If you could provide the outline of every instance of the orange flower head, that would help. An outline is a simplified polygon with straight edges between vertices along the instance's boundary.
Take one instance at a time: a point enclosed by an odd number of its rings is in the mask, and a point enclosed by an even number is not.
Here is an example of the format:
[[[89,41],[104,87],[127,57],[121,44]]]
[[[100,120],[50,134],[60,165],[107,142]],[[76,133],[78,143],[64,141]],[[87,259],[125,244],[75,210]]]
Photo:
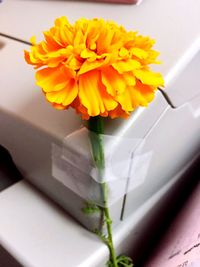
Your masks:
[[[66,17],[62,17],[55,20],[55,25],[48,31],[44,32],[44,40],[37,44],[34,37],[31,38],[32,47],[30,52],[25,51],[25,59],[28,64],[34,65],[37,70],[36,75],[36,84],[41,87],[48,101],[52,103],[55,108],[60,109],[74,108],[85,119],[89,119],[90,116],[110,116],[111,118],[122,117],[126,118],[135,109],[140,106],[147,106],[149,102],[153,100],[155,92],[164,83],[161,74],[151,71],[149,65],[157,63],[158,52],[151,49],[155,42],[148,37],[141,36],[137,32],[127,31],[121,26],[117,25],[113,22],[100,19],[79,19],[72,26],[68,21]]]

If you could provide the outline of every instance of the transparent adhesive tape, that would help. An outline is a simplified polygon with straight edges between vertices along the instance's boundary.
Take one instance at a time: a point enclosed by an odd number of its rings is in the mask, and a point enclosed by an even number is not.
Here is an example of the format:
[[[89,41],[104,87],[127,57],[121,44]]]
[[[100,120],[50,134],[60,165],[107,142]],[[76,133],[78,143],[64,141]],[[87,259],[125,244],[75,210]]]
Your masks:
[[[102,136],[90,131],[86,127],[74,132],[65,138],[62,146],[52,144],[52,173],[54,177],[67,187],[87,201],[102,206],[105,204],[102,195],[102,184],[106,182],[108,189],[108,205],[111,205],[130,191],[140,186],[144,183],[152,156],[152,151],[145,151],[145,139],[129,138],[102,134]],[[104,159],[105,165],[104,170],[100,172],[94,163],[91,142],[91,138],[100,140],[104,151]]]

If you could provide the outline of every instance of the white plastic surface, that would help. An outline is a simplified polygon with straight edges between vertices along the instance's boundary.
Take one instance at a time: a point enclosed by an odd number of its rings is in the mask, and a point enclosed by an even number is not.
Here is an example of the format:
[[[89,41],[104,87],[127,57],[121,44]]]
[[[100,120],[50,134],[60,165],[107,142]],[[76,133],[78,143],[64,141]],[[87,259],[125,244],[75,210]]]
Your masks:
[[[68,266],[73,267],[103,267],[108,258],[108,251],[105,245],[93,234],[86,230],[72,219],[54,204],[26,182],[22,181],[3,191],[0,195],[0,210],[1,214],[0,227],[0,242],[24,267],[64,267]],[[114,230],[114,239],[117,249],[117,253],[133,253],[137,245],[136,241],[140,237],[145,239],[143,230],[150,226],[148,223],[156,213],[156,211],[169,196],[176,184],[178,177],[176,177],[159,191],[131,216]]]
[[[128,215],[133,207],[133,205],[138,205],[141,200],[140,196],[143,195],[147,196],[153,194],[155,190],[155,187],[159,188],[164,182],[184,168],[193,156],[199,153],[200,149],[200,116],[194,116],[193,110],[191,109],[190,105],[186,104],[176,109],[169,108],[163,113],[161,117],[151,130],[148,133],[145,138],[145,145],[143,151],[153,151],[152,157],[150,162],[146,179],[144,184],[137,187],[133,194],[128,194],[127,196],[126,205],[127,203],[125,214]],[[200,106],[200,98],[198,103]]]
[[[186,103],[196,101],[194,100],[200,98],[200,78],[199,80],[200,74],[200,48],[199,51],[181,73],[176,77],[172,83],[166,90],[166,92],[174,106],[178,107]],[[200,47],[200,40],[199,42],[199,49]],[[200,107],[200,100],[199,102],[199,109]]]

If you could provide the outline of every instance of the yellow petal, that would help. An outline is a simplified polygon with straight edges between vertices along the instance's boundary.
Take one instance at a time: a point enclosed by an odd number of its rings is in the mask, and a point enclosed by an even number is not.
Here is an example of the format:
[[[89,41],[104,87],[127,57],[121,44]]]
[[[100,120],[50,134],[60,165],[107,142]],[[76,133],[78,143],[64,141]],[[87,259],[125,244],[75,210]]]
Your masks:
[[[143,87],[141,84],[140,89],[136,86],[134,87],[127,87],[123,94],[119,95],[116,97],[117,101],[121,104],[123,110],[130,112],[132,111],[139,106],[147,106],[149,102],[153,99],[154,95],[154,93],[152,90],[152,88],[147,87],[149,86]]]
[[[110,58],[109,56],[104,59],[102,59],[94,61],[90,62],[92,61],[87,60],[83,63],[78,73],[80,75],[81,75],[92,70],[94,70],[107,65],[109,62]]]
[[[83,33],[82,33],[81,29],[78,29],[75,34],[74,42],[74,46],[78,46],[79,44],[83,43],[84,39]]]
[[[100,80],[99,73],[98,71],[91,71],[86,74],[80,75],[79,80],[79,95],[81,103],[86,107],[90,116],[96,116],[100,114],[101,113],[105,112],[105,109],[103,101],[100,94],[99,88],[99,84]]]
[[[114,96],[118,94],[121,94],[125,89],[127,85],[126,84],[125,80],[124,80],[122,75],[119,74],[115,69],[111,67],[108,67],[102,70],[102,82],[105,86],[107,91],[110,95]]]
[[[57,67],[63,60],[65,57],[63,56],[59,56],[55,57],[52,57],[46,60],[46,63],[48,67],[53,68]]]
[[[130,59],[129,60],[123,61],[119,61],[115,63],[112,64],[113,67],[121,74],[123,74],[125,72],[132,71],[140,67],[141,65],[138,61]]]
[[[155,87],[143,84],[139,81],[137,81],[137,83],[135,87],[136,87],[139,92],[140,90],[140,92],[144,97],[147,101],[147,102],[151,102],[154,98],[155,94],[155,92],[157,89],[157,87]]]
[[[67,86],[63,88],[63,89],[59,91],[55,91],[46,93],[46,97],[49,102],[53,103],[60,104],[63,106],[67,106],[73,102],[73,101],[77,96],[78,92],[78,88],[76,83],[72,80],[67,84]]]
[[[129,55],[129,52],[126,48],[122,47],[119,52],[119,56],[121,57],[125,57]]]
[[[145,105],[146,103],[146,102],[138,91],[133,88],[135,87],[128,87],[123,94],[118,96],[117,99],[121,105],[123,110],[130,112],[134,110],[140,105]]]
[[[140,48],[138,48],[134,47],[136,48],[131,48],[131,54],[141,59],[144,59],[148,57],[148,53],[144,50]]]
[[[95,50],[97,46],[96,43],[95,44],[94,42],[90,44],[90,48],[91,50]]]
[[[97,55],[92,51],[89,50],[89,49],[85,49],[81,52],[80,56],[85,59],[90,57],[94,57],[92,56]]]
[[[106,52],[108,48],[111,44],[112,39],[114,34],[114,31],[109,31],[109,30],[105,28],[101,30],[99,37],[96,43],[97,45],[97,50],[98,54],[100,54]]]
[[[69,82],[66,81],[56,84],[55,88],[54,86],[54,91],[57,91],[62,90],[65,86],[66,88],[66,86],[68,83]]]
[[[66,25],[69,25],[69,23],[66,17],[65,16],[61,16],[61,17],[55,20],[55,26],[58,27],[62,27]]]
[[[80,69],[81,65],[81,63],[78,59],[73,56],[75,55],[71,55],[66,62],[66,64],[64,64],[70,68],[70,69],[75,70],[75,71]]]
[[[32,45],[36,45],[36,36],[32,36],[30,39],[30,41]]]
[[[122,107],[123,110],[128,111],[133,111],[136,105],[135,106],[134,99],[132,97],[132,93],[131,95],[130,91],[128,87],[123,93],[117,96],[116,97],[117,101],[119,102]]]
[[[144,84],[155,86],[162,86],[164,85],[164,81],[162,75],[159,73],[152,72],[147,70],[135,70],[134,73],[137,78]]]
[[[112,110],[116,108],[118,104],[116,100],[114,100],[112,96],[107,93],[106,88],[100,81],[99,86],[100,94],[103,101],[105,107],[107,111],[108,111]]]
[[[37,85],[41,87],[42,88],[44,92],[48,92],[60,90],[62,85],[64,87],[66,82],[72,77],[65,77],[59,68],[44,68],[46,69],[42,69],[36,72],[36,77]]]
[[[43,33],[43,34],[47,43],[49,50],[56,50],[60,48],[60,45],[55,41],[51,32],[50,31],[46,31],[44,32]]]
[[[136,79],[133,73],[131,72],[127,72],[123,74],[123,77],[126,82],[127,85],[130,86],[134,86],[136,83]]]
[[[64,27],[60,29],[60,36],[64,44],[72,45],[73,43],[73,32],[70,26],[69,25],[65,25]]]

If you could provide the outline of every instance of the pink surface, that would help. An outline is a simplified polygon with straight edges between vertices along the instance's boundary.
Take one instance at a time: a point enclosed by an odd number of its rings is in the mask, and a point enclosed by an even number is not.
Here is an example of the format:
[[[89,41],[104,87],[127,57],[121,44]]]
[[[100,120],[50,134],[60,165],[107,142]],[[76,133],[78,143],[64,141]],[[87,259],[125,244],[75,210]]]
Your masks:
[[[94,1],[100,2],[104,2],[119,3],[131,4],[135,4],[142,1],[140,0],[96,0]]]
[[[152,259],[143,267],[200,267],[200,182],[191,195],[189,199],[172,224],[170,228],[162,240],[158,249],[152,257]]]

